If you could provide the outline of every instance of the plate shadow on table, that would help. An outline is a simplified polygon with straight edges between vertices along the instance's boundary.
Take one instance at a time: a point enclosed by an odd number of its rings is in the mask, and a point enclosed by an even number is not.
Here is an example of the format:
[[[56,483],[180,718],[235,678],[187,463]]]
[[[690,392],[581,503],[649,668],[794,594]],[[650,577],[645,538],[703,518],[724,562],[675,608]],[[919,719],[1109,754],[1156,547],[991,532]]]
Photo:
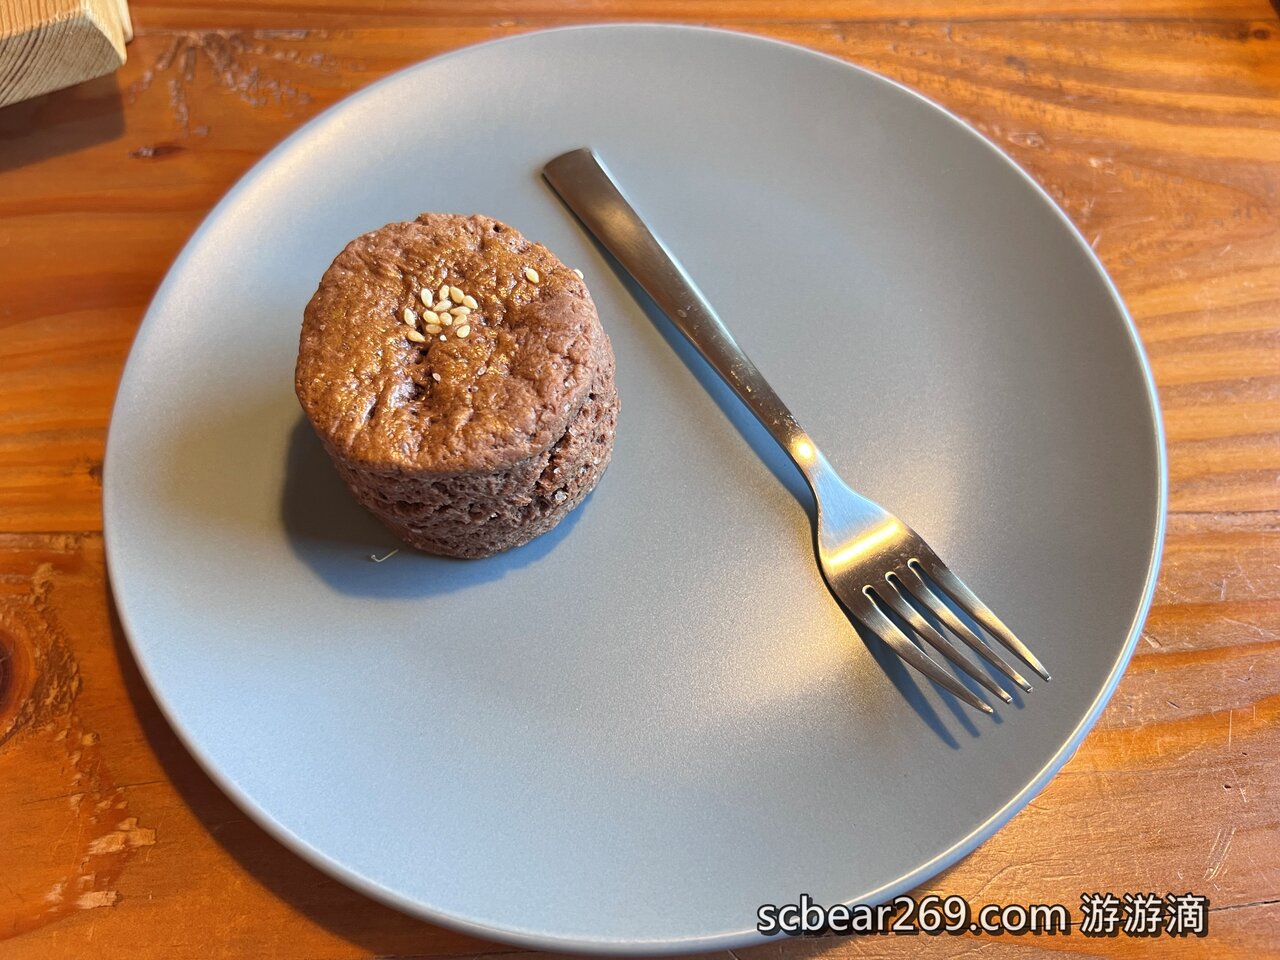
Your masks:
[[[289,436],[280,509],[281,522],[293,553],[331,588],[347,595],[382,597],[427,597],[450,593],[502,579],[508,573],[541,560],[557,548],[572,531],[584,510],[590,509],[591,494],[552,530],[524,545],[487,558],[466,560],[432,556],[405,545],[353,498],[305,417],[300,416]],[[380,563],[373,562],[370,555],[384,556],[394,550],[399,552]]]
[[[711,398],[743,440],[805,511],[816,540],[816,504],[804,479],[769,432],[627,272],[592,238],[597,250],[667,344]],[[880,639],[850,617],[850,623],[882,671],[924,723],[951,749],[960,749],[962,745],[931,701],[943,702],[968,740],[981,737],[981,730],[974,720],[980,716],[932,681],[915,672]],[[917,643],[976,695],[991,702],[992,698],[975,681],[944,662],[940,656]],[[1016,688],[1003,684],[1013,698],[1012,708],[1021,709],[1023,702]],[[998,702],[992,704],[997,713],[979,722],[1003,723]],[[983,661],[979,665],[999,684],[998,672]],[[925,611],[935,628],[946,635],[945,627]],[[954,611],[974,629],[974,621],[952,605]],[[814,576],[821,576],[815,561]],[[907,628],[906,635],[915,639]]]
[[[242,812],[202,769],[164,717],[140,673],[126,641],[110,589],[106,587],[112,637],[124,685],[149,746],[169,783],[207,833],[241,868],[299,914],[371,956],[439,956],[489,954],[512,949],[409,916],[349,888],[287,849]]]

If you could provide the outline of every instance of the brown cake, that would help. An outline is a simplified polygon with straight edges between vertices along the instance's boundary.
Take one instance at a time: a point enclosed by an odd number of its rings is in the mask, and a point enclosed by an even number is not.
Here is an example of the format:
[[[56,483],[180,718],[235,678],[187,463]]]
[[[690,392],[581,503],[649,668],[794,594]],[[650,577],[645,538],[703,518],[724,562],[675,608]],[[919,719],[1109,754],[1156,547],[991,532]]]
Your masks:
[[[552,528],[590,493],[610,461],[618,406],[612,349],[581,276],[511,227],[487,217],[423,213],[416,221],[390,224],[353,240],[328,268],[304,313],[295,385],[300,403],[354,496],[406,542],[429,553],[480,558],[526,542]]]

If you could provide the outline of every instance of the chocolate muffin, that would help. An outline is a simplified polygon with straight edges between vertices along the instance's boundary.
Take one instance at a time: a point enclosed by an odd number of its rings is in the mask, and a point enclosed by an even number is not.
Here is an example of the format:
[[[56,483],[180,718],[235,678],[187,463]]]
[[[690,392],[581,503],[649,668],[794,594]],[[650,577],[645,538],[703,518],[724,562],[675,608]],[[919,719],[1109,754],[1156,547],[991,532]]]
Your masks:
[[[305,311],[294,385],[301,405],[354,496],[408,544],[430,553],[480,558],[524,543],[551,529],[586,497],[603,474],[611,456],[618,408],[612,349],[581,275],[507,225],[484,216],[423,214],[414,221],[389,224],[352,241],[328,268]]]

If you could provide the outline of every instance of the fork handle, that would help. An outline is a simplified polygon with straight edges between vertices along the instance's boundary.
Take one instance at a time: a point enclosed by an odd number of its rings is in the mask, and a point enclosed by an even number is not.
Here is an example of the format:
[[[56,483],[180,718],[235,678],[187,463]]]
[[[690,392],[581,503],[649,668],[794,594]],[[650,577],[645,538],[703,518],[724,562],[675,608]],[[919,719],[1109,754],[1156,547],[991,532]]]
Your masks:
[[[752,361],[747,357],[685,270],[634,210],[592,149],[584,148],[566,153],[549,162],[543,170],[546,180],[588,230],[632,276],[770,432],[812,484],[817,479],[821,458],[816,446]]]

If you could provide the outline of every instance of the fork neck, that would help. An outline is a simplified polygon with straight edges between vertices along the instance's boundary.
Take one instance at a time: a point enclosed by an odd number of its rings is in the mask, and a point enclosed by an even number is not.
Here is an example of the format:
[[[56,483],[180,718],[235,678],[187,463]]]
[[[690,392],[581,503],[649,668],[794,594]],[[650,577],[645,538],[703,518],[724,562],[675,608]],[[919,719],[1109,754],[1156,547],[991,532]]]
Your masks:
[[[743,356],[736,363],[722,367],[717,363],[717,368],[785,452],[804,477],[807,485],[816,499],[821,500],[824,496],[846,486],[809,434],[803,428],[748,358]]]
[[[772,423],[755,403],[749,403],[757,416],[786,451],[803,476],[815,499],[824,527],[843,535],[847,530],[882,520],[887,516],[883,508],[850,488],[810,437],[785,407],[781,407],[781,415]]]
[[[709,306],[696,302],[689,309],[681,327],[718,372],[787,454],[801,473],[814,496],[820,499],[824,491],[831,489],[833,484],[844,485],[816,444],[749,358],[742,352]],[[708,327],[715,336],[708,336]]]
[[[676,324],[694,344],[783,449],[802,474],[813,492],[818,493],[818,484],[834,471],[811,438],[752,361],[740,349],[718,317],[705,302],[695,301],[679,311]]]
[[[825,499],[829,500],[837,494],[852,493],[845,483],[809,436],[797,426],[796,431],[783,445],[788,454],[805,478],[807,484],[819,504]]]

